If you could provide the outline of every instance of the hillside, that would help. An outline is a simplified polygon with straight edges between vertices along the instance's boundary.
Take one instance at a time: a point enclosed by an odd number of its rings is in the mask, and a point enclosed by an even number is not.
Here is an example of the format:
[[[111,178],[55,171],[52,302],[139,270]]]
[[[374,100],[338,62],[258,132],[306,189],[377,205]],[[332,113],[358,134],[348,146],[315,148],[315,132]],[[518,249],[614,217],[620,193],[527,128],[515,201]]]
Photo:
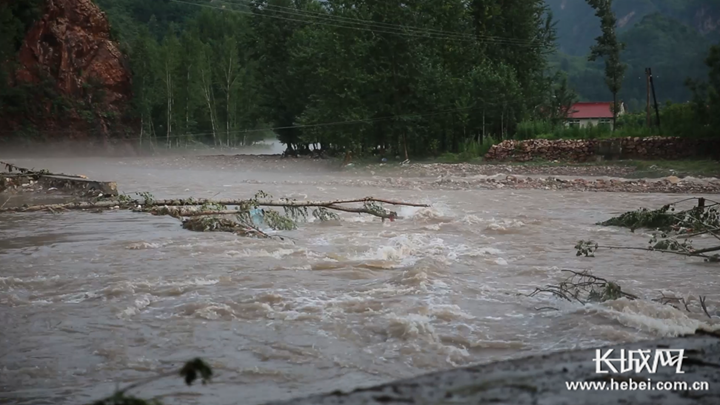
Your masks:
[[[627,32],[639,23],[647,16],[656,13],[673,19],[682,24],[693,28],[699,35],[711,41],[720,39],[720,0],[614,0],[614,7],[619,23],[619,32]],[[596,37],[600,34],[599,24],[593,10],[587,4],[585,0],[546,0],[557,22],[559,51],[566,54],[576,56],[584,56]]]
[[[644,108],[646,97],[645,67],[652,67],[659,101],[686,102],[692,96],[684,83],[688,77],[696,79],[706,77],[707,70],[703,63],[708,48],[720,38],[720,0],[615,0],[614,8],[619,22],[619,38],[627,45],[622,55],[623,61],[628,64],[628,69],[620,95],[632,112]],[[547,0],[557,22],[558,38],[558,52],[550,58],[554,67],[567,73],[571,84],[583,100],[607,100],[609,96],[603,78],[603,62],[591,63],[586,61],[589,50],[600,31],[598,18],[584,0]]]
[[[637,25],[621,33],[619,37],[627,46],[622,54],[623,60],[628,66],[621,96],[632,111],[644,107],[646,92],[645,67],[652,67],[657,94],[660,102],[668,101],[681,102],[689,100],[692,95],[684,83],[687,78],[705,78],[708,70],[703,63],[708,49],[712,44],[707,37],[703,36],[694,29],[661,14],[657,13],[645,16]],[[567,73],[571,84],[584,100],[604,100],[608,98],[608,92],[603,79],[603,62],[589,63],[586,56],[574,56],[558,53],[551,58],[555,67]]]

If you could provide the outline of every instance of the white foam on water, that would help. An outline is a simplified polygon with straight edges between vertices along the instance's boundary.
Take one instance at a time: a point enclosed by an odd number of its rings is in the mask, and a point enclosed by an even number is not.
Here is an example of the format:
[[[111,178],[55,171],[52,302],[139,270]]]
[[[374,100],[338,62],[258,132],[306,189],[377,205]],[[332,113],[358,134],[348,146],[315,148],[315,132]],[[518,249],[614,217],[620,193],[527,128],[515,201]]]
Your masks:
[[[132,243],[126,246],[126,249],[133,250],[158,249],[161,245],[157,243],[143,242],[135,242],[137,243]]]
[[[296,253],[305,252],[305,249],[278,249],[273,251],[269,251],[265,249],[245,249],[241,251],[234,250],[226,251],[225,255],[236,258],[238,257],[243,258],[247,258],[251,257],[258,258],[272,258],[280,260],[285,257]]]
[[[503,234],[508,233],[515,233],[521,230],[527,226],[524,222],[513,219],[501,219],[497,220],[494,218],[486,222],[489,224],[485,227],[485,231],[491,231]]]
[[[646,300],[629,300],[624,299],[609,301],[595,307],[599,314],[615,320],[624,326],[663,337],[676,337],[682,335],[695,333],[700,328],[711,330],[720,327],[720,321],[707,319],[703,314],[695,314],[695,317],[686,312],[681,311],[670,306]]]
[[[363,252],[348,256],[346,260],[353,261],[378,260],[394,262],[403,267],[412,265],[422,258],[433,258],[447,263],[448,259],[452,261],[453,250],[447,246],[442,238],[432,236],[425,234],[415,233],[413,234],[404,234],[393,237],[387,240],[383,246]]]
[[[452,211],[446,206],[440,203],[436,203],[429,207],[411,207],[403,206],[398,209],[391,209],[397,212],[399,216],[406,219],[410,219],[414,221],[427,222],[436,222],[451,221],[454,217]]]
[[[413,339],[421,339],[431,343],[439,343],[440,339],[431,323],[431,318],[427,316],[415,314],[410,314],[403,316],[399,316],[393,312],[384,317],[389,321],[388,330],[389,335],[396,338],[404,340]]]
[[[142,312],[142,310],[150,306],[153,302],[157,300],[156,298],[149,294],[143,294],[135,299],[133,305],[127,307],[118,314],[118,318],[123,319],[127,319]]]

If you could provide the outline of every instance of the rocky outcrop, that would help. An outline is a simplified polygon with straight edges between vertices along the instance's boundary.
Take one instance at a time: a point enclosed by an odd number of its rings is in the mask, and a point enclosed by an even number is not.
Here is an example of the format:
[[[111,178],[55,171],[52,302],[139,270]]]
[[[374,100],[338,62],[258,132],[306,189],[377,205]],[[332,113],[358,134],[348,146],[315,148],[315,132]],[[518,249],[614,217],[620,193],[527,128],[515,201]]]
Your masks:
[[[39,131],[52,135],[54,131],[61,129],[65,133],[87,134],[90,129],[108,135],[109,121],[115,117],[121,117],[127,109],[132,92],[130,71],[122,54],[110,37],[110,27],[106,15],[90,0],[46,0],[42,16],[28,31],[17,58],[19,67],[15,75],[15,85],[47,83],[54,88],[56,94],[66,100],[64,114],[50,113],[59,101],[46,97],[35,101],[42,103],[46,116],[36,117],[4,117],[12,126],[19,126],[18,118],[31,121]]]
[[[536,159],[545,160],[559,160],[573,162],[584,162],[598,160],[602,158],[639,159],[653,159],[672,160],[693,157],[717,157],[720,153],[720,139],[700,139],[669,137],[650,137],[646,138],[623,138],[596,140],[551,140],[539,139],[523,141],[517,141],[509,140],[493,146],[485,156],[485,160],[492,161],[515,161],[524,162]]]
[[[693,21],[693,26],[703,35],[711,34],[720,31],[720,17],[718,14],[717,10],[712,10],[709,5],[702,5],[695,13]]]

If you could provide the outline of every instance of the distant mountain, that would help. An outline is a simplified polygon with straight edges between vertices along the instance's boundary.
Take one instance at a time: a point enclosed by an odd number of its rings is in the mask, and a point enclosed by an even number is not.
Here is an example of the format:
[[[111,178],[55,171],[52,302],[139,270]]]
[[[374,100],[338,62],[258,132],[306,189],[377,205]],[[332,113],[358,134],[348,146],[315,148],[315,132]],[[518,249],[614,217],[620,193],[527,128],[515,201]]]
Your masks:
[[[614,0],[614,10],[618,19],[619,31],[624,32],[629,30],[642,21],[644,17],[656,13],[675,20],[696,30],[701,36],[713,41],[720,39],[720,0]],[[587,54],[589,48],[600,33],[599,22],[592,9],[585,0],[546,0],[558,23],[559,48],[562,53],[578,56]]]
[[[619,39],[627,45],[622,55],[623,62],[629,65],[621,96],[632,111],[644,107],[646,94],[645,67],[652,67],[657,93],[660,102],[668,101],[681,102],[690,99],[690,93],[684,85],[685,78],[706,78],[707,70],[703,63],[709,47],[720,39],[720,0],[615,0],[614,8],[618,19]],[[558,53],[551,58],[555,67],[568,73],[570,82],[584,100],[610,100],[610,94],[604,82],[602,60],[595,63],[587,62],[587,57],[596,37],[600,35],[600,22],[585,0],[546,0],[553,11],[558,31]]]

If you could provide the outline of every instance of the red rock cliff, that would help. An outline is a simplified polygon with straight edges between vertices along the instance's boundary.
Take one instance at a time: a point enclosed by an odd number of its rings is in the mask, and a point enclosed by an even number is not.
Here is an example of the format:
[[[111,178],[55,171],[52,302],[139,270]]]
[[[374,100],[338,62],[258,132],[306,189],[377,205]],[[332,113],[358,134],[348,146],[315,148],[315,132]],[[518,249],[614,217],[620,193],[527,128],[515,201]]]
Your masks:
[[[86,135],[89,130],[98,131],[98,125],[104,136],[108,136],[109,117],[121,117],[129,105],[132,89],[130,72],[125,60],[117,45],[110,38],[110,27],[106,15],[90,0],[47,0],[42,16],[28,31],[17,58],[20,65],[15,76],[16,83],[39,83],[45,76],[53,79],[58,93],[72,102],[92,107],[92,113],[95,124],[90,125],[87,112],[82,118],[75,109],[60,120],[50,120],[46,117],[35,117],[30,119],[40,130],[55,138],[61,129],[64,133],[73,132],[75,136]],[[89,86],[102,91],[103,97],[98,101],[97,93],[88,91]],[[51,104],[52,100],[37,100]],[[96,100],[91,100],[94,93]]]

